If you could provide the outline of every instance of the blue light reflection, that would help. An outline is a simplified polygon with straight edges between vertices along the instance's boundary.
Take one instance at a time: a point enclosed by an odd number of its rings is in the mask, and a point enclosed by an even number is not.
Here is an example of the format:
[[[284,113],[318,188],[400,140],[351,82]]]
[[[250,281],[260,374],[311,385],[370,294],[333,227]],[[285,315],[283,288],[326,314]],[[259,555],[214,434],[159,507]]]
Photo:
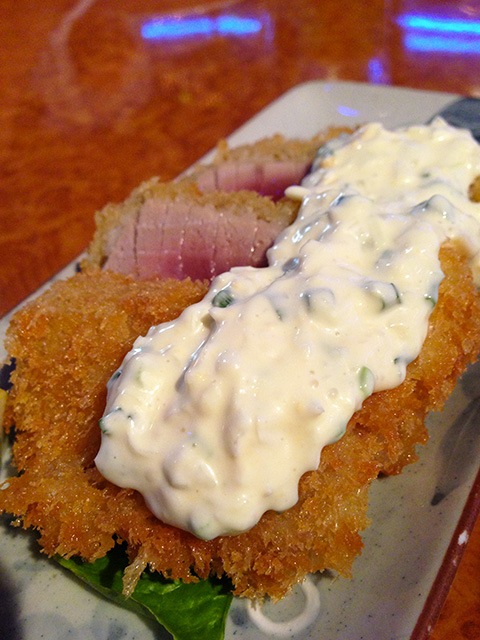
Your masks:
[[[403,27],[409,30],[413,30],[430,31],[448,33],[458,33],[476,35],[480,35],[480,22],[473,20],[447,18],[417,14],[405,14],[398,17],[398,23]]]
[[[346,106],[341,105],[337,107],[338,114],[339,113],[344,116],[350,117],[354,117],[358,116],[358,110],[350,108]]]
[[[177,39],[202,35],[206,36],[223,35],[235,35],[240,36],[253,34],[259,32],[262,28],[262,24],[258,19],[237,16],[233,15],[223,15],[214,18],[206,17],[164,18],[154,19],[144,23],[141,28],[141,34],[143,38],[160,40],[163,39]]]
[[[396,22],[405,30],[404,45],[408,50],[425,52],[434,51],[461,54],[480,54],[480,20],[466,19],[424,14],[407,13],[399,16]]]
[[[409,50],[424,51],[432,51],[447,52],[461,54],[480,54],[480,40],[467,40],[460,38],[456,38],[437,36],[424,36],[417,34],[407,34],[404,39],[405,45]]]
[[[388,80],[384,65],[381,59],[376,57],[374,57],[369,60],[368,65],[368,76],[369,82],[376,84],[382,83]]]

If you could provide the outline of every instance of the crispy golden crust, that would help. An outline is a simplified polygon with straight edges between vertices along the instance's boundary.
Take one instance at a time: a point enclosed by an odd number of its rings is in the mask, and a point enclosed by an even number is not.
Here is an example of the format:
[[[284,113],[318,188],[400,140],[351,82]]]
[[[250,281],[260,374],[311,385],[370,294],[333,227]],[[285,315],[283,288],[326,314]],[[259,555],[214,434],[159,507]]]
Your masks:
[[[218,142],[214,164],[218,165],[230,161],[247,161],[252,159],[259,159],[283,161],[290,160],[312,162],[319,148],[329,140],[337,137],[343,133],[352,133],[352,129],[344,127],[331,127],[307,139],[288,139],[280,134],[258,140],[254,143],[232,147],[225,140]]]
[[[480,202],[480,176],[477,176],[473,181],[470,186],[469,189],[469,198],[474,202]]]
[[[360,531],[369,524],[366,514],[369,484],[380,473],[397,473],[416,458],[415,445],[428,439],[423,420],[429,410],[440,409],[466,364],[475,359],[480,348],[480,302],[461,246],[447,243],[440,252],[445,275],[422,354],[408,368],[407,380],[398,388],[372,395],[350,421],[344,438],[324,450],[318,471],[306,473],[300,481],[298,504],[282,514],[267,512],[256,526],[244,534],[204,541],[159,521],[147,510],[139,493],[121,489],[103,480],[93,463],[101,439],[98,423],[105,401],[105,384],[138,334],[144,334],[150,325],[176,317],[182,307],[202,297],[206,286],[198,283],[138,282],[116,274],[95,272],[82,274],[59,284],[15,315],[7,337],[7,350],[18,362],[8,402],[6,425],[16,424],[15,460],[22,474],[0,492],[0,509],[16,515],[26,527],[38,528],[41,544],[47,554],[80,555],[90,560],[103,556],[118,538],[127,541],[132,564],[126,572],[125,589],[129,594],[145,565],[173,577],[193,581],[192,568],[199,577],[226,572],[232,579],[240,596],[280,598],[308,572],[329,568],[348,576],[355,556],[362,550]]]

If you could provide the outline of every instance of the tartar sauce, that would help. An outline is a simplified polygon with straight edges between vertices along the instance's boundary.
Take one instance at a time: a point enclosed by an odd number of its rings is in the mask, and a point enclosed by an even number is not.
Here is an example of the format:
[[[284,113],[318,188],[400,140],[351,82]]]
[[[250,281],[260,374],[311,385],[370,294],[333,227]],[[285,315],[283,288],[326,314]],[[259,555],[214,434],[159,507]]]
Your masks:
[[[268,268],[238,267],[216,278],[204,300],[186,309],[177,320],[151,328],[146,337],[140,337],[109,384],[107,407],[101,420],[102,444],[95,463],[102,474],[116,485],[141,491],[149,508],[160,519],[205,539],[249,530],[267,510],[285,511],[298,500],[298,482],[304,472],[318,468],[322,448],[341,437],[351,416],[372,392],[397,386],[404,380],[407,364],[419,354],[443,276],[438,257],[440,244],[447,238],[461,238],[469,248],[475,275],[479,275],[480,205],[468,200],[468,186],[480,172],[480,148],[467,131],[454,129],[438,118],[431,125],[410,127],[391,132],[374,123],[348,137],[328,144],[320,150],[317,165],[301,186],[292,186],[286,193],[303,201],[297,220],[280,235],[268,253]]]

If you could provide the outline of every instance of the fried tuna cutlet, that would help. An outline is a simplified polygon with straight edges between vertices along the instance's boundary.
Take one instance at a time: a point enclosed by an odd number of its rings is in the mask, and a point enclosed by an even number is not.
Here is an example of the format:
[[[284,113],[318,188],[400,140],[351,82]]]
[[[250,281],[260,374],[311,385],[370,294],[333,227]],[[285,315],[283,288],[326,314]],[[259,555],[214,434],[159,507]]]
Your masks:
[[[96,231],[83,262],[83,267],[104,266],[126,228],[131,224],[137,228],[140,211],[145,203],[152,200],[165,203],[169,211],[179,211],[187,204],[198,212],[203,208],[238,216],[252,215],[261,221],[278,223],[282,227],[290,225],[298,213],[299,203],[281,196],[275,203],[270,197],[260,196],[260,184],[242,184],[242,179],[238,176],[238,182],[225,191],[227,184],[218,184],[218,177],[207,180],[207,176],[221,169],[227,177],[229,173],[250,175],[248,171],[240,171],[239,166],[254,165],[253,173],[264,171],[270,174],[264,180],[275,182],[275,167],[283,167],[283,171],[289,179],[281,189],[282,194],[285,187],[298,181],[306,174],[320,147],[329,140],[352,130],[344,128],[333,127],[306,140],[287,139],[279,134],[252,143],[231,148],[225,140],[217,145],[216,154],[212,164],[198,163],[187,176],[183,176],[173,182],[163,183],[153,177],[136,188],[123,203],[109,203],[95,215]],[[202,183],[212,182],[207,191],[201,188]],[[158,233],[160,243],[163,235],[161,229]],[[181,252],[181,243],[177,249]],[[132,269],[129,274],[135,275]]]
[[[323,450],[319,469],[305,474],[300,480],[298,504],[283,513],[267,512],[249,532],[204,541],[154,518],[139,493],[112,485],[99,474],[93,462],[101,441],[98,421],[104,409],[107,382],[138,334],[144,334],[150,325],[176,317],[182,307],[197,300],[206,291],[203,283],[139,282],[123,276],[96,271],[77,275],[58,284],[14,315],[7,337],[7,350],[17,363],[6,412],[5,426],[16,425],[14,457],[20,475],[4,484],[0,493],[0,509],[15,515],[19,524],[39,530],[41,545],[47,554],[78,555],[90,561],[102,556],[119,540],[126,541],[131,563],[125,572],[125,592],[130,594],[141,572],[147,565],[167,576],[191,581],[213,573],[230,575],[238,596],[279,598],[308,573],[329,568],[349,577],[353,560],[363,547],[359,532],[367,526],[368,486],[381,473],[399,473],[404,465],[416,459],[415,446],[428,440],[424,422],[427,411],[440,409],[465,366],[476,358],[480,345],[480,299],[472,280],[465,253],[460,244],[448,243],[441,248],[441,262],[445,275],[421,355],[409,365],[406,379],[398,388],[373,394],[350,420],[344,437]]]
[[[292,223],[298,212],[299,204],[285,198],[275,204],[269,197],[264,197],[253,191],[243,190],[233,193],[218,191],[203,194],[194,182],[187,180],[181,180],[177,182],[162,183],[156,178],[151,178],[132,191],[128,198],[120,204],[110,203],[95,215],[96,231],[85,258],[81,261],[83,268],[98,266],[103,267],[119,242],[124,242],[125,231],[129,232],[129,227],[133,238],[138,232],[140,211],[147,201],[151,204],[157,202],[162,204],[166,212],[173,213],[185,225],[188,221],[184,214],[185,210],[195,212],[198,216],[203,210],[215,212],[219,217],[226,216],[252,218],[264,223],[273,223],[277,234],[283,228]],[[155,229],[157,243],[162,247],[163,229]],[[181,252],[181,237],[178,245],[177,252]],[[134,268],[127,273],[135,276]]]

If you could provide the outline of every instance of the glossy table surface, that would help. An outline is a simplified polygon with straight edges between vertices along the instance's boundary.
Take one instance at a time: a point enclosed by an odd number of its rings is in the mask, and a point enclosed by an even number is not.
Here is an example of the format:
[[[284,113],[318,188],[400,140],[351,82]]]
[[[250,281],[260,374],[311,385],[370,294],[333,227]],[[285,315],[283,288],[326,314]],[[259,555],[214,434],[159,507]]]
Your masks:
[[[480,96],[480,5],[477,0],[439,1],[353,0],[341,4],[336,0],[244,0],[129,0],[0,0],[0,174],[0,316],[9,310],[79,254],[89,244],[94,228],[93,213],[107,202],[123,200],[133,187],[151,175],[172,179],[250,117],[292,87],[307,80],[349,80]],[[432,636],[434,640],[480,639],[480,522],[476,525]],[[237,17],[223,29],[220,16]]]

